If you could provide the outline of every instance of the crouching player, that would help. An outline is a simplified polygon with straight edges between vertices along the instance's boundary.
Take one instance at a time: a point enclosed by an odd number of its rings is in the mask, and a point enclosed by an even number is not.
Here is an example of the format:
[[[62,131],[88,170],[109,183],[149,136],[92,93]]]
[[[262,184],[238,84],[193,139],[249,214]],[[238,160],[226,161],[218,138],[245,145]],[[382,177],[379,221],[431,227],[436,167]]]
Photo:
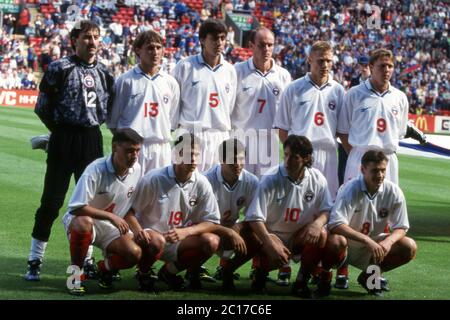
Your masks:
[[[339,192],[330,217],[329,229],[333,235],[330,237],[336,251],[347,252],[347,259],[348,263],[362,270],[357,280],[370,294],[381,295],[383,291],[389,291],[387,280],[381,277],[382,272],[389,271],[407,263],[415,257],[417,248],[414,240],[405,236],[409,226],[407,214],[407,208],[404,196],[400,188],[395,184],[385,178],[388,158],[382,151],[371,150],[364,154],[361,161],[361,169],[362,175],[347,182]],[[377,266],[381,273],[376,278],[372,277]],[[375,264],[375,268],[368,268]]]
[[[328,220],[328,216],[332,206],[326,180],[318,170],[311,168],[313,148],[311,143],[307,138],[302,136],[290,135],[284,143],[284,163],[269,170],[262,178],[254,198],[247,211],[245,220],[253,232],[253,237],[247,238],[247,234],[242,234],[246,242],[248,256],[256,255],[258,263],[252,283],[252,289],[257,292],[265,290],[268,272],[288,263],[290,259],[301,262],[301,267],[292,288],[294,295],[307,298],[311,296],[311,292],[307,285],[309,278],[318,263],[321,259],[325,270],[321,273],[317,293],[321,296],[329,295],[331,284],[331,267],[336,264],[337,257],[333,255],[327,255],[327,232],[324,226]],[[230,274],[239,264],[238,259],[233,258],[228,265],[224,267],[224,285],[230,282]],[[256,238],[260,244],[254,242]]]
[[[72,265],[82,268],[88,248],[92,244],[103,250],[104,260],[99,261],[98,265],[99,271],[99,285],[104,288],[111,288],[113,272],[118,270],[132,267],[141,259],[141,249],[133,240],[133,234],[129,231],[129,227],[124,217],[129,210],[136,186],[140,177],[140,167],[137,162],[142,140],[130,131],[119,131],[114,134],[112,141],[112,152],[110,156],[98,159],[93,162],[85,169],[76,186],[68,206],[68,211],[63,218],[63,223],[69,240]],[[82,283],[75,283],[69,289],[71,294],[84,295],[85,289]]]
[[[144,273],[150,269],[152,264],[160,257],[165,263],[158,273],[158,278],[166,283],[173,290],[183,290],[185,287],[183,278],[177,274],[186,268],[189,273],[188,288],[193,289],[201,289],[201,284],[199,274],[200,266],[218,250],[220,240],[219,236],[213,233],[220,221],[217,203],[208,180],[196,170],[200,149],[199,141],[191,134],[187,133],[182,135],[175,141],[173,153],[175,164],[159,169],[152,170],[142,178],[137,188],[136,196],[132,206],[133,210],[136,214],[128,217],[131,229],[144,240],[150,238],[159,243],[159,253],[148,260],[143,258],[139,266],[139,272]]]
[[[221,163],[216,165],[206,172],[205,175],[211,184],[215,196],[219,206],[222,233],[230,235],[226,238],[222,237],[220,255],[221,256],[220,263],[214,276],[217,280],[222,280],[222,275],[223,267],[229,260],[233,254],[246,254],[246,249],[245,242],[239,234],[244,227],[243,223],[238,221],[241,210],[245,212],[254,196],[258,185],[258,179],[256,176],[244,169],[245,155],[245,147],[238,139],[230,139],[221,143],[219,147],[219,156]],[[231,242],[226,239],[239,239],[239,241]],[[236,279],[240,276],[235,273],[234,278]]]

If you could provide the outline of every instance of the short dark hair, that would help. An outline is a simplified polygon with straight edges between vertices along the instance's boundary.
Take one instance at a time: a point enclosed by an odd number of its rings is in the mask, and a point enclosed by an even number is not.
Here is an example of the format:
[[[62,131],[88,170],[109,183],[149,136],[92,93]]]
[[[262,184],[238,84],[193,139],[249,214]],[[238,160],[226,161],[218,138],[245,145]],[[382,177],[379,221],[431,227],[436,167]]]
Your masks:
[[[289,147],[291,152],[294,154],[300,155],[302,158],[306,158],[307,156],[311,156],[309,162],[304,165],[309,168],[312,166],[312,158],[313,148],[312,144],[310,140],[304,136],[301,136],[292,134],[288,136],[288,137],[283,144],[283,148]]]
[[[134,144],[142,144],[143,142],[143,138],[133,130],[129,129],[120,130],[120,129],[114,132],[112,139],[112,143],[124,143],[128,142]]]
[[[81,33],[86,32],[92,30],[97,30],[100,35],[100,27],[94,22],[90,20],[81,20],[76,22],[70,33],[70,37],[72,49],[76,50],[75,49],[75,41],[79,36]]]
[[[228,32],[226,26],[222,21],[215,19],[207,19],[206,21],[201,24],[199,31],[199,38],[201,39],[205,39],[209,33],[215,36],[221,33],[223,33],[227,34]]]
[[[146,44],[154,42],[158,43],[162,45],[163,45],[163,40],[161,36],[156,32],[153,30],[148,30],[138,34],[132,45],[134,51],[135,51],[140,48]]]
[[[389,160],[387,156],[386,156],[384,152],[375,150],[370,150],[366,152],[365,152],[361,160],[361,162],[362,166],[366,166],[370,163],[372,162],[376,164],[380,163],[383,161],[384,161],[388,162]]]
[[[191,133],[185,133],[177,137],[174,143],[174,146],[178,146],[179,145],[182,147],[189,143],[191,148],[194,149],[195,146],[200,146],[200,139],[193,134]]]
[[[233,159],[233,163],[234,162],[238,154],[243,153],[245,154],[245,148],[242,142],[235,138],[234,138],[223,141],[220,145],[219,148],[219,158],[222,162],[223,163],[228,163],[226,159]]]

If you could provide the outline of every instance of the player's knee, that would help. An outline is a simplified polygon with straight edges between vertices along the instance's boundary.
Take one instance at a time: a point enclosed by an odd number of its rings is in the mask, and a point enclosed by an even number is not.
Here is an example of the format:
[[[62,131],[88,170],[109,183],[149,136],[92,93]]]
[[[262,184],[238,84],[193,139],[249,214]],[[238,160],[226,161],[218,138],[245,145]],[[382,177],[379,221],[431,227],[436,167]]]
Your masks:
[[[138,263],[141,259],[142,255],[142,249],[137,245],[130,245],[129,249],[127,251],[124,256],[127,261],[128,262],[132,265],[134,265]]]
[[[332,235],[330,239],[330,244],[331,248],[334,253],[339,253],[346,249],[347,245],[347,241],[345,237],[338,235]]]
[[[74,231],[81,233],[87,233],[92,231],[92,229],[94,222],[92,218],[85,216],[78,216],[72,221],[71,225],[71,229]]]
[[[150,248],[149,249],[151,254],[157,255],[161,254],[165,246],[166,241],[165,240],[164,236],[158,233],[152,233],[151,236]]]
[[[405,248],[406,254],[410,261],[416,257],[417,248],[417,245],[415,241],[414,240],[410,238],[406,238],[406,243]]]
[[[218,249],[219,247],[220,242],[220,238],[216,235],[211,233],[205,233],[200,236],[202,243],[202,247],[205,254],[210,255],[214,254]]]

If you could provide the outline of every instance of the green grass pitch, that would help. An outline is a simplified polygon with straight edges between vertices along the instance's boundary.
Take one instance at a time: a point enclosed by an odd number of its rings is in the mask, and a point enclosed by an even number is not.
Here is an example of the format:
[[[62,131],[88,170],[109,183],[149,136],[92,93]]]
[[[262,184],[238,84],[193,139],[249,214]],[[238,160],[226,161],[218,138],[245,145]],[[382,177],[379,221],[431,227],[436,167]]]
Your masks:
[[[99,288],[96,282],[90,280],[87,285],[88,292],[85,297],[71,297],[66,290],[66,270],[69,264],[69,251],[61,220],[65,207],[61,211],[59,217],[54,224],[42,271],[42,281],[35,283],[26,282],[22,277],[25,272],[35,211],[39,204],[45,170],[45,153],[41,150],[31,150],[29,139],[33,136],[48,132],[31,110],[5,107],[0,107],[0,280],[0,299],[149,299],[297,299],[289,295],[289,289],[279,287],[269,282],[267,295],[252,295],[249,289],[250,283],[248,276],[250,265],[246,264],[238,270],[242,279],[236,282],[238,289],[237,293],[229,294],[222,293],[219,283],[205,285],[205,289],[199,292],[174,293],[169,291],[162,291],[158,295],[138,292],[133,269],[122,271],[123,281],[115,283],[116,290],[106,292]],[[417,258],[407,265],[387,273],[392,291],[384,295],[383,299],[450,299],[448,268],[450,250],[450,161],[417,157],[400,156],[400,182],[407,199],[411,228],[409,235],[417,241],[418,247]],[[356,282],[358,270],[350,268],[350,290],[333,290],[329,299],[373,299]],[[110,152],[110,134],[104,128],[105,154]],[[208,261],[207,265],[210,271],[214,272],[218,259],[214,257]],[[99,260],[100,252],[96,249],[95,255]],[[71,195],[72,186],[66,199]]]

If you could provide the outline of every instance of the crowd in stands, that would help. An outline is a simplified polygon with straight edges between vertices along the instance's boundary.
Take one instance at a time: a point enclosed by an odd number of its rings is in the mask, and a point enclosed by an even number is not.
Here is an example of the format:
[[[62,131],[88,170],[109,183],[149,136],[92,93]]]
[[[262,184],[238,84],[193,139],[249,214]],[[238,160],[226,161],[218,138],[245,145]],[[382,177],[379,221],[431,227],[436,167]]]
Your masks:
[[[11,14],[5,14],[0,41],[1,60],[0,73],[0,88],[36,88],[36,83],[32,71],[45,70],[50,62],[72,52],[68,36],[74,22],[74,15],[67,14],[67,8],[74,2],[80,9],[78,19],[87,18],[96,22],[102,27],[103,47],[99,54],[99,59],[111,68],[116,77],[134,65],[136,61],[130,45],[139,32],[150,29],[158,30],[165,39],[165,50],[164,69],[170,72],[179,60],[200,51],[198,32],[201,22],[210,17],[220,18],[235,9],[252,11],[260,22],[274,31],[276,38],[274,53],[275,61],[289,70],[295,80],[309,71],[306,59],[313,42],[320,39],[330,41],[335,49],[334,78],[348,88],[352,78],[357,76],[357,60],[359,56],[368,54],[370,50],[381,47],[389,48],[394,52],[396,63],[393,84],[407,94],[412,112],[436,113],[442,110],[450,110],[450,5],[444,1],[407,0],[403,1],[380,0],[376,2],[381,10],[379,28],[370,28],[374,15],[379,14],[362,1],[306,1],[270,0],[266,1],[230,0],[223,1],[181,0],[171,1],[163,0],[28,0],[29,5],[34,3],[39,12],[33,20],[28,9],[23,9],[17,17]],[[233,38],[229,36],[224,56],[233,63],[249,58],[249,51],[238,47]]]

